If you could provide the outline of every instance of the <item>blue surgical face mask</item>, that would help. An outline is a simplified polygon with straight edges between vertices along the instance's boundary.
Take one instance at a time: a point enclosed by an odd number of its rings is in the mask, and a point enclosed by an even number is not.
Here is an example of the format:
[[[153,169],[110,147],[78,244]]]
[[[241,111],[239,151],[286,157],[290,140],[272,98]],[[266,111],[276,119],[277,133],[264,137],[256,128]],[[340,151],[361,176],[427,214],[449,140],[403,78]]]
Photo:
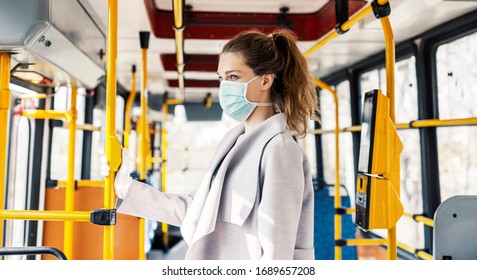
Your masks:
[[[246,97],[247,90],[248,84],[260,76],[257,76],[245,83],[224,80],[220,82],[219,95],[219,101],[222,108],[227,115],[232,118],[239,122],[245,121],[251,114],[256,107],[257,106],[274,106],[271,102],[266,103],[262,103],[250,102]]]

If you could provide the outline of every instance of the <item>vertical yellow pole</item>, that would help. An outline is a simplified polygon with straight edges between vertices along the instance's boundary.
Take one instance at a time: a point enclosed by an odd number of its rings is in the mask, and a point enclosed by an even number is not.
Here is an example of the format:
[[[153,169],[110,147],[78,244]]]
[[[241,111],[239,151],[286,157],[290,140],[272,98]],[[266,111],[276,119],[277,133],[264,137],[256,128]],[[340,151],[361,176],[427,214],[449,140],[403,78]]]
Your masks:
[[[147,168],[150,163],[150,157],[148,157],[148,151],[150,151],[150,138],[147,117],[148,102],[147,89],[147,51],[149,43],[150,32],[140,32],[140,46],[142,50],[142,72],[141,95],[141,115],[140,122],[141,130],[140,140],[139,144],[141,153],[140,154],[141,158],[140,171],[140,180],[145,181],[147,176]],[[145,221],[143,218],[139,218],[139,260],[145,260],[146,258],[144,249],[145,239]]]
[[[129,139],[131,127],[131,111],[132,105],[134,101],[136,93],[136,67],[137,66],[133,65],[132,70],[132,78],[130,94],[129,95],[126,103],[125,114],[125,121],[124,142],[124,146],[125,148],[129,148]]]
[[[337,92],[330,86],[319,79],[315,79],[315,84],[319,87],[328,91],[333,95],[335,106],[335,128],[334,132],[335,136],[335,159],[336,157],[335,166],[335,187],[334,204],[334,208],[337,209],[341,207],[340,182],[340,176],[339,145],[339,135],[340,131],[339,126],[339,105]],[[342,239],[342,220],[340,214],[334,213],[334,241]],[[342,260],[342,246],[335,246],[335,260]]]
[[[116,69],[117,47],[117,26],[118,4],[117,0],[108,0],[108,25],[107,48],[107,87],[106,110],[106,154],[111,166],[111,170],[109,176],[105,177],[104,196],[104,208],[109,209],[113,209],[114,199],[114,180],[117,169],[117,162],[113,161],[113,157],[117,157],[121,152],[116,150],[113,143],[117,143],[116,130],[116,120],[115,116],[116,112]],[[108,260],[114,259],[114,225],[104,226],[103,245],[103,259]]]
[[[9,90],[10,76],[10,72],[11,54],[4,52],[0,52],[0,127],[1,131],[0,136],[0,211],[5,209],[5,196],[6,174],[6,163],[7,159],[6,154],[7,143],[8,125],[8,112],[11,105],[11,91]],[[3,236],[4,220],[0,219],[0,247],[4,246],[3,245]]]
[[[380,18],[385,38],[386,66],[386,78],[387,96],[390,101],[390,118],[393,123],[395,123],[395,97],[394,88],[395,82],[394,78],[395,58],[395,46],[394,37],[391,25],[388,16]],[[389,260],[397,260],[397,244],[396,227],[395,227],[388,230],[388,248],[387,252]],[[394,180],[394,182],[400,182],[400,175],[399,168],[397,168],[393,175],[397,180]],[[395,188],[397,194],[400,195],[400,186],[398,185],[393,187]]]
[[[68,158],[68,171],[66,188],[65,193],[65,211],[70,212],[74,211],[75,180],[74,178],[75,158],[76,127],[77,113],[76,107],[77,93],[77,88],[74,84],[71,88],[70,105],[70,109],[67,117],[69,122],[68,126],[69,130]],[[69,260],[73,259],[73,234],[74,226],[73,221],[64,221],[64,251],[65,255]]]
[[[167,145],[168,147],[166,124],[168,116],[168,103],[166,99],[163,105],[163,118],[161,144],[161,159],[162,157],[161,166],[161,191],[166,192],[166,185],[167,179],[166,181],[167,169]],[[163,241],[164,245],[167,247],[169,243],[168,226],[166,223],[162,223]]]

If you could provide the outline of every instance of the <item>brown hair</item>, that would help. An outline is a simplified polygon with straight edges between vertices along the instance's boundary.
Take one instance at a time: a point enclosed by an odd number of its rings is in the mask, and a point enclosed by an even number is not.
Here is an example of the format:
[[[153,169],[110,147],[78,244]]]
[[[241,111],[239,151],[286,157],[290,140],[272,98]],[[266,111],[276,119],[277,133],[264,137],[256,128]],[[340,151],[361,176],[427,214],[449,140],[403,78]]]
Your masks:
[[[239,34],[229,41],[223,48],[222,53],[239,53],[244,56],[245,64],[253,70],[256,75],[262,75],[272,73],[276,76],[271,89],[271,98],[277,108],[287,116],[287,127],[301,137],[305,137],[307,130],[307,122],[310,117],[316,121],[319,121],[318,114],[318,106],[317,95],[314,82],[310,74],[309,74],[306,60],[299,50],[296,44],[297,37],[291,30],[285,29],[276,29],[271,34],[267,35],[259,31],[246,31]]]

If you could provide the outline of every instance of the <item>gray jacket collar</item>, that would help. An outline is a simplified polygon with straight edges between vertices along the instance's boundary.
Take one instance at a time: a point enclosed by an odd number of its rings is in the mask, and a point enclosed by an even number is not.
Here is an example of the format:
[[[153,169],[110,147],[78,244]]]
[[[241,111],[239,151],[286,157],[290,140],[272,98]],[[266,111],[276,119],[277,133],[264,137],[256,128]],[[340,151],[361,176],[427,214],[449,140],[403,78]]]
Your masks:
[[[226,221],[241,226],[250,213],[253,207],[257,193],[259,178],[259,167],[263,149],[270,139],[286,130],[286,117],[282,112],[271,117],[263,122],[247,135],[231,150],[239,136],[244,132],[245,128],[242,123],[228,132],[221,141],[207,173],[198,189],[183,221],[181,228],[182,235],[186,242],[191,245],[202,237],[214,231],[222,192],[222,185],[224,181],[227,170],[232,161],[235,165],[241,165],[249,170],[246,176],[242,176],[240,184],[233,184],[231,192],[233,192],[232,207],[233,211]],[[212,175],[221,163],[220,169],[211,186],[211,181]],[[222,161],[229,152],[231,152],[223,162]]]

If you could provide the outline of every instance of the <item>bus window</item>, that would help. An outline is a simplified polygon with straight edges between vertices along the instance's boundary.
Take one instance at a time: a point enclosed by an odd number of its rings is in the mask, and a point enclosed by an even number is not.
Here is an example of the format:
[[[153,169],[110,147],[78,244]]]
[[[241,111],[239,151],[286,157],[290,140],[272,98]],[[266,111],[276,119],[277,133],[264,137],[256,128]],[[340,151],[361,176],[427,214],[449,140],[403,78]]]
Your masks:
[[[350,195],[351,201],[354,201],[354,188],[355,190],[354,177],[353,148],[352,135],[349,131],[345,133],[340,133],[339,141],[340,163],[340,181],[341,185],[345,185]],[[323,151],[324,178],[327,183],[335,183],[335,137],[334,133],[327,133],[322,135]],[[343,81],[336,86],[336,91],[338,95],[339,109],[339,127],[343,128],[352,126],[351,116],[350,93],[350,88],[349,81]],[[322,130],[331,130],[335,129],[335,105],[333,97],[330,93],[322,91],[320,95]]]
[[[445,44],[440,45],[437,49],[436,55],[437,83],[439,118],[444,119],[471,118],[477,117],[477,86],[475,82],[477,78],[477,72],[475,66],[477,59],[477,32]],[[452,196],[459,195],[477,195],[477,189],[477,147],[477,126],[461,126],[459,127],[442,127],[437,129],[438,143],[439,168],[441,200],[443,201]]]
[[[60,180],[66,180],[68,171],[67,167],[68,157],[68,144],[69,132],[67,128],[62,128],[55,127],[53,129],[51,157],[51,179]],[[55,111],[66,111],[70,109],[70,89],[61,86],[54,97],[54,107]],[[77,130],[75,140],[75,180],[79,180],[81,176],[82,150],[83,146],[83,130]],[[77,97],[77,107],[78,115],[77,124],[84,124],[85,97],[79,89]],[[65,127],[67,126],[67,121],[63,120]]]
[[[100,156],[99,152],[100,148],[105,148],[105,138],[104,129],[100,131],[95,131],[92,133],[91,164],[90,176],[91,180],[102,180],[104,179],[100,172]],[[96,107],[93,111],[93,125],[96,127],[105,127],[106,122],[106,118],[105,111]],[[132,149],[130,144],[130,150],[135,151]]]
[[[401,167],[400,198],[406,213],[414,214],[423,212],[422,193],[421,161],[420,157],[415,155],[420,155],[420,140],[419,131],[415,129],[399,129],[398,134],[403,144],[404,148],[401,154]],[[395,69],[395,101],[396,123],[407,123],[418,119],[418,108],[417,81],[415,61],[415,56],[410,57],[396,62]],[[399,219],[397,227],[399,241],[421,249],[424,245],[424,226],[406,218]],[[365,73],[360,77],[361,85],[361,94],[367,89],[381,88],[385,93],[386,85],[386,69],[382,67]],[[387,232],[383,230],[377,231],[381,235],[386,236]]]
[[[298,142],[300,146],[306,154],[308,158],[310,165],[310,169],[312,177],[315,178],[317,174],[316,159],[315,137],[313,133],[307,133],[307,135],[303,138],[297,138]],[[308,120],[308,125],[309,131],[313,131],[314,129],[315,124],[313,120]]]

